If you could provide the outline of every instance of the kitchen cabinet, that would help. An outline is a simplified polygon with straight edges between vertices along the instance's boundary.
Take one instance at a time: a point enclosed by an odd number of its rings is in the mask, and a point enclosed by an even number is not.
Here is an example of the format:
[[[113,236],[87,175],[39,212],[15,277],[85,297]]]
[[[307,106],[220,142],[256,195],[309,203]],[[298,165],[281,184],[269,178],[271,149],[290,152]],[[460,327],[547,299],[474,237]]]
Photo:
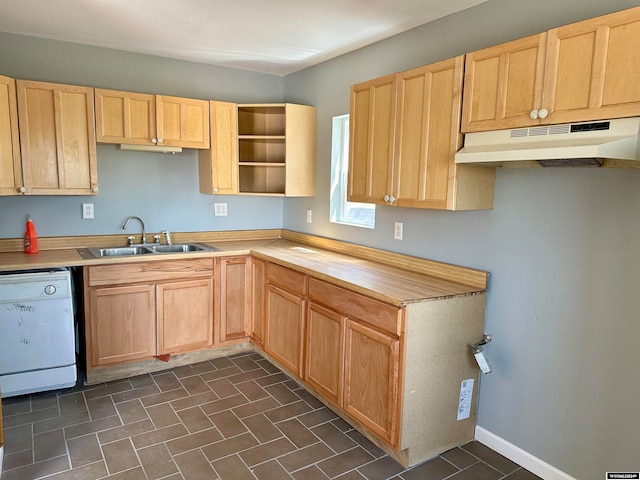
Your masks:
[[[395,122],[397,73],[389,75],[350,86],[350,127],[348,185],[348,200],[353,202],[376,203],[383,204],[391,192],[395,135]]]
[[[311,277],[309,284],[309,297],[311,302],[307,330],[307,372],[312,374],[306,380],[322,394],[335,401],[345,412],[358,421],[386,443],[395,447],[397,438],[399,409],[399,368],[400,343],[404,310]]]
[[[250,335],[252,296],[251,260],[249,255],[238,257],[221,257],[218,263],[220,271],[219,275],[220,283],[220,317],[218,333],[218,343],[223,343],[247,339]]]
[[[109,143],[147,145],[157,144],[156,127],[156,116],[155,95],[101,89],[95,88],[96,129],[97,143]]]
[[[199,181],[201,193],[232,195],[238,193],[238,140],[237,136],[238,122],[238,116],[237,105],[233,103],[214,101],[210,101],[209,109],[210,113],[210,149],[199,151]]]
[[[640,6],[553,29],[546,32],[467,54],[466,63],[462,132],[482,131],[633,116],[640,114],[640,52],[628,46],[640,43]]]
[[[461,93],[463,78],[463,56],[457,57],[353,86],[351,90],[351,133],[349,179],[349,200],[405,207],[455,210],[492,209],[495,178],[495,168],[455,165],[454,156],[462,143],[460,128]]]
[[[239,104],[234,112],[230,103],[214,102],[215,111],[211,116],[211,137],[215,139],[209,151],[199,153],[200,193],[219,194],[269,195],[284,196],[314,196],[315,190],[316,108],[311,106],[288,104]]]
[[[346,329],[345,372],[344,410],[388,443],[395,447],[398,424],[399,343],[398,339],[378,331],[364,324],[349,320]]]
[[[105,366],[122,364],[151,358],[158,355],[200,350],[213,346],[214,302],[214,258],[200,258],[198,259],[174,260],[88,266],[84,271],[87,360],[87,370]]]
[[[272,263],[266,263],[266,277],[265,322],[265,350],[299,378],[303,376],[304,320],[306,302],[305,298],[308,280],[306,275]]]
[[[320,393],[339,407],[343,407],[343,386],[345,357],[344,348],[346,317],[310,301],[307,314],[306,353],[304,380]]]
[[[160,95],[155,95],[100,89],[95,89],[96,99],[96,126],[98,143],[107,143],[169,146],[199,149],[209,149],[209,101]]]
[[[16,80],[21,156],[25,193],[37,195],[89,195],[98,193],[98,189],[93,89],[86,87],[21,80]]]
[[[157,354],[175,354],[205,349],[213,347],[214,303],[213,278],[205,279],[164,283],[156,285],[157,339]]]
[[[251,257],[252,267],[252,291],[251,295],[252,301],[252,315],[251,340],[260,346],[264,348],[265,315],[264,310],[265,302],[266,270],[264,261]]]
[[[266,261],[266,335],[264,352],[280,366],[290,371],[308,389],[404,466],[411,466],[473,439],[476,413],[478,369],[469,346],[483,337],[485,294],[450,296],[392,304],[300,271]],[[472,396],[467,416],[458,416],[460,390],[463,383],[472,385]],[[311,265],[319,262],[315,254]]]
[[[0,75],[0,195],[16,195],[20,194],[23,188],[22,169],[20,154],[18,120],[15,79]]]
[[[87,340],[88,366],[95,367],[128,362],[148,358],[156,354],[155,313],[155,290],[153,285],[145,284],[133,285],[135,286],[106,287],[91,289],[89,296],[89,312],[90,326]]]

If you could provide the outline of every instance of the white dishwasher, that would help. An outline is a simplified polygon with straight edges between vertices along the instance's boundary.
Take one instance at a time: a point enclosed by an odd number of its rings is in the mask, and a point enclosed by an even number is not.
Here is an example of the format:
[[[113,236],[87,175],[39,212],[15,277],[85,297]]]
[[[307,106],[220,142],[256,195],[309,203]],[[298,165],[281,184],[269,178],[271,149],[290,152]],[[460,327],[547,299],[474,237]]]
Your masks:
[[[75,348],[75,332],[70,272],[64,268],[59,270],[16,273],[0,275],[0,388],[2,397],[7,397],[74,386],[77,378]]]

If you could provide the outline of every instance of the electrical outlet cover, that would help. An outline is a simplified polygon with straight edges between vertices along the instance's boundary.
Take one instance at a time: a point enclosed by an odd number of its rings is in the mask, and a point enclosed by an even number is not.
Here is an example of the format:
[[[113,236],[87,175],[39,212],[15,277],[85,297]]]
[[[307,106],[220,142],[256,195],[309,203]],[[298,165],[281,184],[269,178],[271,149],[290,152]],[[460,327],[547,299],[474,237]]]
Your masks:
[[[94,204],[90,203],[83,203],[82,206],[82,218],[85,219],[93,219],[94,217]]]

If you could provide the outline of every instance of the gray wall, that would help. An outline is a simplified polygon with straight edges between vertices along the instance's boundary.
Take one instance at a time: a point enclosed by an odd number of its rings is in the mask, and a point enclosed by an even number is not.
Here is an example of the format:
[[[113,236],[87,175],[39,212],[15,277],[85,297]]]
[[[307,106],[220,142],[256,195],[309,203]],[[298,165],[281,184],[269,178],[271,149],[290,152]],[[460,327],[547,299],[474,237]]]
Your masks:
[[[284,228],[427,258],[488,270],[491,274],[486,315],[486,330],[495,336],[487,352],[494,371],[481,379],[478,425],[579,480],[603,479],[607,470],[640,470],[640,415],[636,412],[640,393],[639,363],[635,344],[640,337],[640,325],[636,293],[640,285],[640,170],[560,169],[498,170],[494,210],[473,212],[440,212],[377,206],[375,231],[329,223],[330,130],[332,116],[348,113],[350,84],[408,69],[582,19],[637,5],[636,1],[561,0],[491,0],[486,3],[284,78],[285,98],[318,106],[317,197],[284,202]],[[393,221],[404,221],[404,241],[393,240]],[[306,208],[313,209],[313,224],[305,223]]]
[[[39,236],[58,236],[123,233],[120,227],[127,216],[136,215],[144,219],[148,231],[155,232],[162,230],[193,231],[266,228],[281,228],[283,198],[273,197],[217,196],[200,194],[198,190],[197,151],[189,149],[175,155],[119,151],[115,145],[99,145],[97,151],[100,195],[94,196],[46,196],[0,197],[0,238],[15,238],[23,235],[25,215],[32,214]],[[75,84],[137,92],[162,94],[245,103],[283,101],[283,82],[281,77],[93,47],[16,35],[0,33],[0,74],[16,78]],[[94,203],[95,220],[82,220],[81,203]],[[228,203],[228,217],[214,217],[213,203]],[[131,226],[133,233],[138,233],[137,226]]]

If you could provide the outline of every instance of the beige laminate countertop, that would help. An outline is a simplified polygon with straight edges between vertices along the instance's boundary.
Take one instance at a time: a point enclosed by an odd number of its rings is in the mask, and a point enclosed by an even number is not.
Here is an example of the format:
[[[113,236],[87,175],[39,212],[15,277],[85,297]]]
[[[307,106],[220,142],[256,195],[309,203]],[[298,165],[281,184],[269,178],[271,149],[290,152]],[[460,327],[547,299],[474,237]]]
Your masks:
[[[83,258],[76,249],[45,250],[33,255],[16,252],[0,253],[0,271],[9,271],[63,267],[98,265],[165,260],[252,254],[257,258],[295,269],[314,277],[338,285],[391,304],[400,306],[415,302],[475,294],[485,292],[484,288],[446,279],[393,266],[288,240],[249,240],[213,242],[200,242],[219,248],[217,252],[197,252],[186,254],[167,254],[137,257]]]

